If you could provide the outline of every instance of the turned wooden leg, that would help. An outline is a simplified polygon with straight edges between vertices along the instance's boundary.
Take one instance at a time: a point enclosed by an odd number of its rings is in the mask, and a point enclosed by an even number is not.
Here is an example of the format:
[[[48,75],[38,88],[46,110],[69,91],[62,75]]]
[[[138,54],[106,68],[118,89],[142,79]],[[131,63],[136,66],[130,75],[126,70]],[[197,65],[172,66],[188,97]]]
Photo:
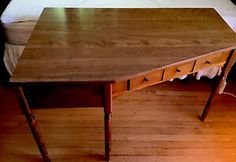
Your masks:
[[[107,84],[106,86],[105,84],[104,99],[104,119],[105,135],[105,157],[108,162],[110,159],[111,146],[112,134],[111,128],[112,126],[112,84]]]
[[[42,157],[45,162],[49,162],[51,161],[48,155],[48,153],[45,145],[43,141],[39,132],[39,130],[37,126],[37,123],[33,114],[28,103],[26,98],[22,87],[18,87],[17,92],[18,97],[20,104],[21,109],[24,114],[26,118],[32,133],[35,140],[37,144]]]
[[[206,105],[204,109],[200,119],[202,120],[200,121],[204,121],[210,110],[212,102],[213,102],[214,98],[222,87],[223,85],[224,87],[224,82],[226,81],[228,73],[230,72],[230,70],[234,63],[236,59],[236,54],[235,50],[232,50],[229,55],[225,64],[222,70],[222,72],[216,83],[213,87],[212,91]]]
[[[219,91],[221,86],[219,86],[223,83],[221,83],[222,81],[223,80],[219,78],[216,82],[216,86],[213,86],[212,91],[206,105],[205,106],[205,107],[202,114],[200,119],[202,120],[200,121],[204,121],[210,110],[212,102],[213,102],[214,98],[217,94]]]

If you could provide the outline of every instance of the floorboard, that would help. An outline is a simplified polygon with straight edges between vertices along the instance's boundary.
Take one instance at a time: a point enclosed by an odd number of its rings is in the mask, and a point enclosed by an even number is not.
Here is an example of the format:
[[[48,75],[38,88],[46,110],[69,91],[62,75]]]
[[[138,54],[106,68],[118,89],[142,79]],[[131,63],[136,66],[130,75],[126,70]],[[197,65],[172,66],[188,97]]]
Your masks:
[[[205,122],[200,122],[199,117],[205,104],[211,88],[211,84],[201,81],[191,81],[186,84],[179,81],[165,83],[131,93],[127,93],[115,98],[113,105],[113,137],[111,162],[142,162],[146,161],[151,162],[159,161],[168,162],[207,162],[211,161],[218,162],[229,162],[236,161],[236,99],[230,96],[224,95],[218,95],[211,110]],[[103,161],[104,147],[103,136],[103,112],[102,108],[94,108],[90,109],[84,108],[79,109],[74,108],[70,109],[37,109],[33,110],[39,122],[41,131],[44,139],[48,147],[49,154],[53,162],[62,162],[69,161],[73,162],[84,161]],[[24,117],[21,113],[13,89],[0,87],[0,162],[40,162],[42,161],[27,124]],[[226,91],[236,92],[236,88],[235,83],[228,86]]]

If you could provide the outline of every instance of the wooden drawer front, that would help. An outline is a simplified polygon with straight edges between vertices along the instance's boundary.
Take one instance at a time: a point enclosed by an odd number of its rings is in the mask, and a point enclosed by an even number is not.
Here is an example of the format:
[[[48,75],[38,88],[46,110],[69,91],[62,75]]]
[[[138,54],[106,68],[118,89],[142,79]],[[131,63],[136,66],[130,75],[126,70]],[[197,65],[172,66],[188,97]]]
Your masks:
[[[186,75],[192,72],[194,64],[194,61],[189,62],[178,65],[169,67],[166,68],[164,72],[164,76],[163,80],[169,80],[175,78],[180,77],[184,75]]]
[[[160,70],[153,72],[137,78],[133,79],[130,80],[130,90],[140,89],[146,87],[156,84],[162,80],[162,78],[163,70]]]
[[[195,63],[194,71],[198,71],[208,67],[214,66],[220,63],[226,61],[222,59],[223,54],[225,56],[223,53],[218,53],[220,54],[215,54],[205,57],[200,58],[196,60],[196,65]]]

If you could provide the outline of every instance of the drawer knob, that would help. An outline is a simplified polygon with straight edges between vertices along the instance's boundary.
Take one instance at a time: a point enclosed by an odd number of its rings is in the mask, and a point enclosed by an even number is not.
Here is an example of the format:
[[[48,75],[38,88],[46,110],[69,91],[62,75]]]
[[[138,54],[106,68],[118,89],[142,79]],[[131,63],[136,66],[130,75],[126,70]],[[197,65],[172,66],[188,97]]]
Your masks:
[[[206,64],[211,64],[211,62],[207,60],[205,63]]]
[[[177,68],[176,71],[178,73],[182,72],[181,71],[181,70]]]
[[[148,82],[149,81],[145,76],[143,80],[144,82]]]

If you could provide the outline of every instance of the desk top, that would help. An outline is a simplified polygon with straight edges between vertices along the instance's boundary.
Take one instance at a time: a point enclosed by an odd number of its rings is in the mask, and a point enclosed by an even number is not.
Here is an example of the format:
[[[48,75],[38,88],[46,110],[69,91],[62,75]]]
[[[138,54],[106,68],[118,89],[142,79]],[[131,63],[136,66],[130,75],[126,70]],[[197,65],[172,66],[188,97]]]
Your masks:
[[[144,73],[176,63],[206,55],[222,50],[236,47],[236,35],[214,9],[131,9],[89,9],[45,8],[42,13],[15,70],[10,82],[26,83],[31,82],[113,82],[130,79]]]

